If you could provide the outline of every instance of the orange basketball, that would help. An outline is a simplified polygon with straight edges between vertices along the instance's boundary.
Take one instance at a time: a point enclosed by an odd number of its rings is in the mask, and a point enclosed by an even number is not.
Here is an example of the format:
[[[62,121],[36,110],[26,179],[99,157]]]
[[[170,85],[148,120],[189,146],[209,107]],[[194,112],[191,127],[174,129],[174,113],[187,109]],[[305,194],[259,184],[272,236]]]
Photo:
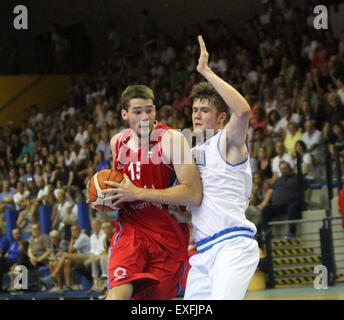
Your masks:
[[[101,191],[103,190],[113,188],[110,186],[105,184],[104,181],[110,181],[120,183],[123,181],[123,174],[115,169],[107,169],[98,172],[94,175],[93,175],[88,184],[88,197],[89,203],[95,207],[98,212],[102,213],[111,212],[120,208],[124,206],[124,204],[119,204],[117,207],[112,204],[117,200],[104,200],[105,197],[109,197],[109,195],[102,196]]]

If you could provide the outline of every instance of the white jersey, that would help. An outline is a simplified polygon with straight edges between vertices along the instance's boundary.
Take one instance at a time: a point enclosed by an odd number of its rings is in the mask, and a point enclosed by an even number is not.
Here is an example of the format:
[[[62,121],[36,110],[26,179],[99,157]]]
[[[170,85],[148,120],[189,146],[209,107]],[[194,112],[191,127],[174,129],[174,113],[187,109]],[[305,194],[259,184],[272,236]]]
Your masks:
[[[192,149],[192,153],[194,157],[201,176],[203,188],[203,196],[201,205],[196,207],[191,207],[193,230],[193,239],[196,243],[198,252],[202,252],[207,250],[217,243],[229,239],[241,236],[253,239],[256,232],[256,228],[254,224],[245,218],[245,212],[249,204],[252,186],[252,174],[249,159],[235,165],[229,164],[223,157],[219,149],[219,143],[222,130],[215,135],[203,143]]]

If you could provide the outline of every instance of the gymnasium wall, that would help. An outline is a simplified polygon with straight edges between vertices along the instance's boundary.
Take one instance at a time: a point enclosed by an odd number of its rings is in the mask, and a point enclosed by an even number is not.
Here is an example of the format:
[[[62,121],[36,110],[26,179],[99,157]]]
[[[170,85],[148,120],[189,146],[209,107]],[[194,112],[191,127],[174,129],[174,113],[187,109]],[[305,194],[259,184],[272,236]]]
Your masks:
[[[28,86],[37,80],[28,90],[15,99],[8,105],[0,109],[0,126],[7,130],[8,121],[13,121],[14,124],[19,124],[24,118],[24,109],[31,106],[32,104],[36,104],[43,109],[52,109],[60,105],[62,100],[66,98],[70,81],[70,77],[63,75],[46,75],[40,79],[40,75],[23,75],[19,76],[0,76],[0,106],[1,106]],[[85,76],[80,75],[76,78],[81,78]]]
[[[81,23],[85,26],[87,31],[93,42],[94,55],[98,60],[103,58],[102,52],[106,52],[106,26],[112,22],[122,36],[133,38],[138,33],[142,9],[148,9],[150,15],[163,31],[174,34],[180,31],[181,26],[186,26],[192,29],[196,29],[197,24],[201,23],[213,18],[220,18],[238,31],[241,25],[247,18],[251,17],[254,11],[259,12],[262,8],[260,0],[157,0],[61,0],[38,0],[32,1],[28,0],[0,1],[0,19],[1,23],[0,38],[5,44],[0,51],[0,73],[4,73],[8,68],[7,60],[12,58],[14,51],[20,52],[21,60],[21,68],[25,73],[29,73],[35,63],[33,40],[36,34],[50,32],[49,27],[52,22],[58,22],[63,26]],[[29,30],[14,30],[13,23],[14,16],[13,10],[17,4],[27,5],[29,17]]]

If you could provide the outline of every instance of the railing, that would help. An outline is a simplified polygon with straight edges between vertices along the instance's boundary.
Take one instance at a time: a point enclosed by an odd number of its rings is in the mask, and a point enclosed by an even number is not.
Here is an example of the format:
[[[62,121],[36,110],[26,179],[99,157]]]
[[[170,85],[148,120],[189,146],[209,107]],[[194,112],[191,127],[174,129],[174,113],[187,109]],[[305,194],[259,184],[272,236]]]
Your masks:
[[[266,261],[264,265],[264,268],[267,275],[267,288],[275,288],[274,265],[273,261],[272,238],[273,238],[271,226],[290,224],[299,224],[317,222],[322,222],[322,226],[319,231],[303,233],[302,236],[302,240],[314,249],[319,250],[320,248],[321,256],[321,262],[327,269],[328,281],[328,285],[333,286],[336,282],[337,269],[344,270],[344,249],[343,252],[343,260],[336,259],[335,249],[344,248],[344,230],[333,231],[333,226],[337,226],[342,223],[343,217],[330,217],[328,212],[325,218],[292,220],[276,221],[269,223],[269,229],[265,232],[262,233],[259,240],[265,250],[266,256]],[[334,247],[334,242],[339,240],[343,240],[342,244]],[[336,267],[336,262],[340,264]],[[309,245],[310,243],[314,243],[314,245]],[[317,234],[319,237],[314,238]],[[340,223],[336,223],[337,220]]]

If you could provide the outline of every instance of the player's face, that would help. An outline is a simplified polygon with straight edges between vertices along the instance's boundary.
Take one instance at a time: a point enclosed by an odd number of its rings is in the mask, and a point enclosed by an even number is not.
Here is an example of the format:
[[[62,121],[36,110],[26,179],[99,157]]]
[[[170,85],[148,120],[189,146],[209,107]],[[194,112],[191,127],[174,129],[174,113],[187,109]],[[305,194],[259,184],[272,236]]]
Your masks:
[[[156,114],[156,110],[152,100],[150,99],[134,98],[129,101],[128,111],[122,109],[122,118],[128,121],[129,127],[133,130],[140,136],[144,133],[148,133],[152,131]]]
[[[217,130],[222,128],[222,122],[215,106],[207,99],[198,99],[194,101],[192,111],[193,130],[203,130],[212,129]]]

